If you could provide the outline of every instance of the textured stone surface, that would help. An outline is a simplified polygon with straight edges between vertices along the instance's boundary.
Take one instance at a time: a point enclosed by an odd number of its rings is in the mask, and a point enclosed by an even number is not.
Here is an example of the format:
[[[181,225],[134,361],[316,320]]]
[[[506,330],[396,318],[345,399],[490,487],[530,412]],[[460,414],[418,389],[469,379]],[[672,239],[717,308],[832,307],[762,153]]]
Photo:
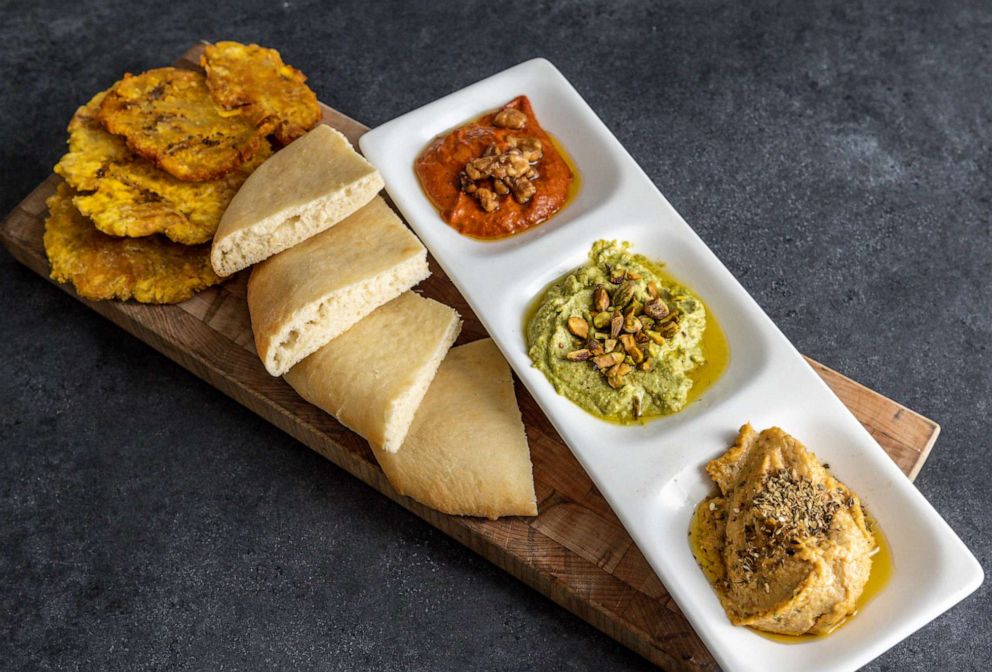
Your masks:
[[[63,129],[76,106],[124,73],[169,63],[198,38],[261,41],[307,73],[322,100],[373,126],[528,57],[544,55],[558,65],[685,217],[802,351],[943,423],[943,433],[917,484],[988,569],[992,544],[989,438],[992,326],[992,230],[990,226],[992,10],[987,2],[657,3],[536,3],[504,10],[499,3],[389,3],[178,1],[154,5],[5,0],[0,25],[0,211],[6,212],[49,172],[64,146]],[[647,663],[408,514],[29,272],[0,251],[0,408],[0,669],[341,669],[649,669]],[[992,653],[988,583],[977,594],[869,666],[873,670],[985,669]]]

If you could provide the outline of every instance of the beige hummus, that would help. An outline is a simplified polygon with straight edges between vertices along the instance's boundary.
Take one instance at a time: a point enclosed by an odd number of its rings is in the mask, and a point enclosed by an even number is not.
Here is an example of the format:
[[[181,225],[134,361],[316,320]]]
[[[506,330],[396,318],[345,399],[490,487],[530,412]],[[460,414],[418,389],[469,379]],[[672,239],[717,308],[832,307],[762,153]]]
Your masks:
[[[742,427],[736,442],[724,455],[706,465],[721,494],[703,501],[697,508],[690,539],[695,555],[714,587],[732,623],[785,635],[828,634],[855,612],[857,601],[869,579],[876,542],[868,528],[859,498],[834,478],[800,442],[777,427],[757,433],[749,424]]]

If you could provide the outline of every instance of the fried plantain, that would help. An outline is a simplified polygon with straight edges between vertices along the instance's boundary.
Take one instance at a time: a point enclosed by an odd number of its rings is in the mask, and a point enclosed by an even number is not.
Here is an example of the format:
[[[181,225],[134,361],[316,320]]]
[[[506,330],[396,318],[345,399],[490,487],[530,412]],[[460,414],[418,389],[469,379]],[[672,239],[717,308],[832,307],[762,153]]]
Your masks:
[[[128,149],[124,140],[107,132],[96,118],[107,91],[96,94],[88,103],[78,108],[68,126],[69,136],[69,152],[65,154],[54,168],[55,172],[67,180],[72,187],[82,190],[93,190],[97,188],[100,177],[110,164],[130,161],[135,157]]]
[[[63,182],[55,194],[48,199],[49,215],[45,223],[44,246],[52,268],[51,277],[61,283],[72,282],[80,296],[96,300],[133,298],[142,303],[177,303],[190,298],[195,292],[219,283],[221,279],[213,273],[209,260],[209,246],[186,246],[171,242],[159,236],[140,238],[115,238],[101,233],[72,204],[73,190]]]
[[[239,109],[257,124],[262,125],[274,121],[276,138],[283,146],[301,136],[320,122],[322,114],[315,94],[305,83],[306,77],[302,72],[283,62],[278,51],[254,44],[246,45],[237,42],[223,41],[206,47],[200,61],[207,74],[207,84],[216,101],[226,109]]]
[[[109,132],[124,136],[130,149],[179,179],[189,181],[203,181],[217,179],[237,169],[261,151],[267,136],[275,127],[275,119],[268,119],[257,125],[245,115],[224,110],[217,105],[210,93],[202,73],[170,67],[148,70],[138,75],[127,75],[109,90],[101,103],[98,118]]]
[[[201,182],[183,182],[140,159],[129,163],[113,164],[107,167],[94,192],[78,195],[72,200],[82,214],[92,219],[96,228],[105,233],[116,236],[140,237],[162,232],[171,240],[188,245],[205,243],[211,240],[226,208],[244,181],[272,152],[267,142],[249,163],[218,179]]]
[[[55,172],[61,175],[78,191],[85,192],[74,196],[74,203],[84,215],[91,218],[98,229],[109,235],[139,237],[161,232],[174,241],[186,244],[198,244],[210,241],[225,209],[247,176],[272,153],[266,140],[250,162],[219,179],[203,182],[187,182],[179,180],[130,152],[122,139],[107,132],[96,119],[105,92],[98,94],[76,112],[70,125],[69,151],[55,167]]]

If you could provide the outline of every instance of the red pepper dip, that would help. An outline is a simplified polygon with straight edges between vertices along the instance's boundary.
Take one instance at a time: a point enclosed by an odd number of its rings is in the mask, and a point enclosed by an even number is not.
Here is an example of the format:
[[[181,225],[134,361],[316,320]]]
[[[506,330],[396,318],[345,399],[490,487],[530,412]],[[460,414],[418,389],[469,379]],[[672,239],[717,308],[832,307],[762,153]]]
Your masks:
[[[569,166],[556,148],[551,138],[539,125],[527,96],[519,96],[500,109],[434,140],[415,161],[415,171],[426,194],[438,209],[445,221],[462,234],[484,239],[502,238],[522,231],[547,220],[565,205],[574,176]]]

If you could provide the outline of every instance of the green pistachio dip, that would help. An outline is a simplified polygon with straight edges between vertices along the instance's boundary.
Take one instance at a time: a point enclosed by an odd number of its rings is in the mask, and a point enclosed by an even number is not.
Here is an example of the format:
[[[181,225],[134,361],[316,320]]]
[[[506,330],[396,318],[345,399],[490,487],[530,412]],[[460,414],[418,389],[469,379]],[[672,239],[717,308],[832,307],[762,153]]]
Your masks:
[[[703,302],[663,272],[661,265],[629,251],[630,243],[600,240],[591,247],[588,262],[547,289],[526,325],[526,336],[532,365],[541,370],[558,392],[597,417],[620,423],[641,422],[680,411],[687,405],[693,382],[690,373],[705,363],[702,345],[708,319]]]

